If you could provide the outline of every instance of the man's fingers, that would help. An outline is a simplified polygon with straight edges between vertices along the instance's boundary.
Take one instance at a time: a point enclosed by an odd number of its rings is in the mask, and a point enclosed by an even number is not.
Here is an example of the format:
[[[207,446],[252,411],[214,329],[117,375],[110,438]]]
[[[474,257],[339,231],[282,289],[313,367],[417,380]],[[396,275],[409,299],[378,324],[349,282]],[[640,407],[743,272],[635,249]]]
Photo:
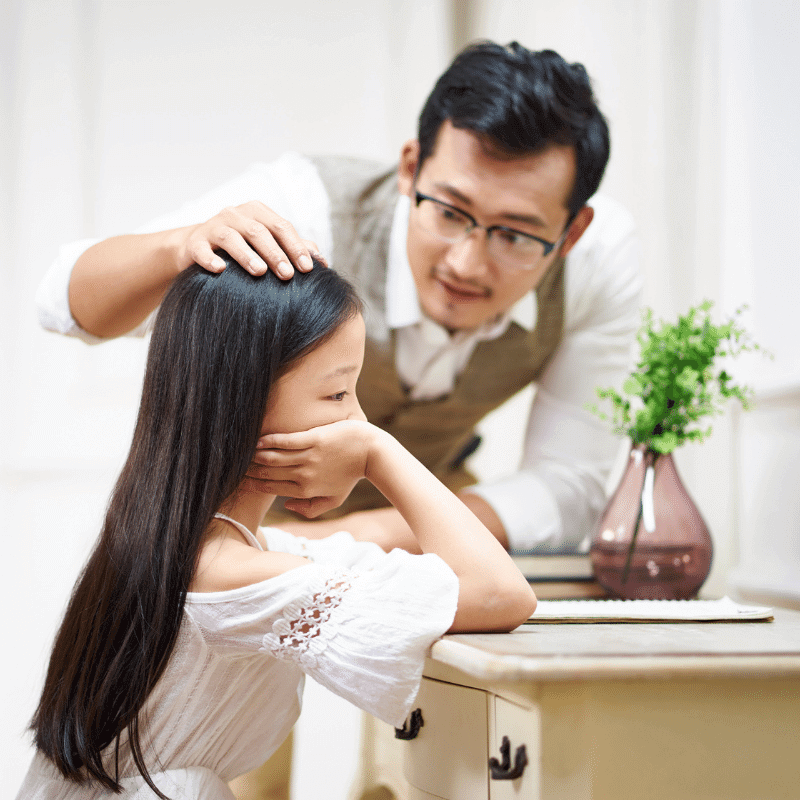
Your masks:
[[[320,253],[319,248],[315,242],[311,240],[303,239],[302,241],[306,247],[311,257],[322,263],[325,267],[329,266],[327,259]],[[310,270],[313,264],[307,268]]]
[[[199,241],[190,250],[190,257],[193,263],[198,264],[206,270],[213,273],[220,273],[225,269],[226,263],[218,254],[214,252],[210,245],[207,241]]]
[[[237,216],[235,220],[236,227],[230,226],[223,226],[215,230],[211,238],[212,244],[224,250],[245,269],[255,276],[263,275],[269,267],[281,279],[289,279],[293,274],[293,270],[285,254],[264,225]],[[253,235],[257,227],[260,232],[257,236]]]
[[[293,276],[294,271],[289,257],[282,247],[276,240],[270,230],[261,222],[254,220],[247,220],[242,234],[245,239],[258,254],[255,258],[266,265],[281,279],[288,279]]]
[[[293,274],[293,265],[305,272],[312,269],[313,265],[309,249],[290,222],[277,214],[262,203],[253,201],[233,209],[226,209],[225,213],[229,216],[233,225],[258,253],[271,270],[280,278],[285,279],[291,278]]]
[[[313,264],[310,251],[304,240],[300,237],[293,225],[287,220],[270,211],[270,218],[263,220],[277,246],[285,257],[287,256],[296,267],[302,271],[309,271],[313,268]]]
[[[255,253],[237,230],[228,226],[220,226],[207,233],[204,237],[200,235],[193,238],[188,247],[188,253],[194,261],[205,268],[215,272],[221,272],[224,264],[220,256],[213,252],[212,247],[223,250],[246,270],[256,276],[264,274],[268,268],[265,262]]]
[[[242,205],[226,207],[206,222],[194,228],[187,241],[185,252],[192,261],[213,272],[221,272],[226,265],[215,249],[223,250],[246,270],[256,276],[262,275],[269,269],[282,279],[291,279],[295,267],[303,272],[313,269],[312,255],[327,265],[326,261],[319,253],[315,242],[301,238],[292,224],[260,202],[252,201]]]

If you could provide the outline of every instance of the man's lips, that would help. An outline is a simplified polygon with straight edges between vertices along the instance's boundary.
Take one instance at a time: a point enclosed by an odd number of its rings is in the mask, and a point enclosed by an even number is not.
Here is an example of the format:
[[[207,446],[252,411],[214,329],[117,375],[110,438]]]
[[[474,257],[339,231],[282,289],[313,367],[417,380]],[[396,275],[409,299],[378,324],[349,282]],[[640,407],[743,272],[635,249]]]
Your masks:
[[[439,283],[450,298],[462,301],[473,301],[487,298],[491,294],[488,288],[467,285],[455,282],[441,275],[434,273],[433,277]]]

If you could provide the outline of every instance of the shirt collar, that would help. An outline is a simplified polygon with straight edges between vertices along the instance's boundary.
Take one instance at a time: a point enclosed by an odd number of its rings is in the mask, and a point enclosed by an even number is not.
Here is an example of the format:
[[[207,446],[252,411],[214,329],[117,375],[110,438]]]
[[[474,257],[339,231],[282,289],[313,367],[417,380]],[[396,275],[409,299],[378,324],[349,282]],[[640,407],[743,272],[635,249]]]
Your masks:
[[[420,323],[424,316],[420,306],[413,276],[408,260],[406,247],[408,223],[410,210],[410,197],[400,194],[395,209],[390,233],[386,285],[386,316],[387,324],[390,329],[396,329]],[[511,309],[496,320],[485,323],[476,333],[482,338],[495,338],[503,333],[512,321],[529,331],[535,330],[537,319],[537,307],[535,301],[535,292],[532,291],[523,296]],[[435,322],[425,319],[428,323],[439,326]]]
[[[397,329],[418,323],[422,317],[414,280],[408,260],[406,246],[408,224],[410,208],[410,197],[401,194],[398,198],[394,213],[390,234],[386,284],[386,321],[390,329]]]

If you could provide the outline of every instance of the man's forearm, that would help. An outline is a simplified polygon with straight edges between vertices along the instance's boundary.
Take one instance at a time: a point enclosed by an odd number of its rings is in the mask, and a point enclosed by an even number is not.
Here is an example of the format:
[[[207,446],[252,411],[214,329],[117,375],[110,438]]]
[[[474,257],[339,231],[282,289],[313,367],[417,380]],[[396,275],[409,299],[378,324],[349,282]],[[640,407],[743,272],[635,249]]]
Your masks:
[[[482,523],[498,540],[503,547],[507,550],[509,549],[509,542],[506,530],[502,522],[492,506],[484,499],[478,495],[467,492],[463,492],[458,495],[462,501]]]
[[[279,527],[292,533],[314,539],[324,538],[338,531],[344,530],[350,532],[356,540],[375,542],[387,552],[399,547],[412,553],[421,553],[420,547],[410,528],[401,515],[396,509],[390,507],[351,513],[338,519],[319,521],[303,521],[280,523]],[[493,534],[507,550],[508,542],[505,530],[499,518],[490,505],[482,497],[465,492],[458,495],[464,503]]]
[[[407,523],[396,509],[391,507],[350,513],[339,518],[327,520],[291,521],[276,523],[276,526],[293,534],[311,539],[320,539],[325,538],[339,531],[348,531],[358,541],[368,541],[378,544],[387,552],[395,548],[400,548],[416,554],[422,552]]]
[[[303,271],[312,270],[314,256],[324,261],[315,243],[301,238],[291,223],[258,201],[250,201],[235,207],[227,206],[204,222],[155,233],[125,235],[104,240],[86,250],[76,262],[70,279],[69,298],[71,314],[80,327],[89,333],[106,338],[120,335],[134,329],[158,305],[174,278],[184,269],[195,263],[212,272],[225,270],[226,263],[215,250],[223,250],[242,267],[257,277],[269,269],[282,279],[291,279],[295,267]]]
[[[73,268],[69,286],[69,302],[72,315],[81,328],[98,337],[109,338],[127,333],[138,325],[156,308],[179,271],[176,256],[177,243],[183,228],[170,231],[147,234],[133,234],[114,237],[95,244],[82,254]]]

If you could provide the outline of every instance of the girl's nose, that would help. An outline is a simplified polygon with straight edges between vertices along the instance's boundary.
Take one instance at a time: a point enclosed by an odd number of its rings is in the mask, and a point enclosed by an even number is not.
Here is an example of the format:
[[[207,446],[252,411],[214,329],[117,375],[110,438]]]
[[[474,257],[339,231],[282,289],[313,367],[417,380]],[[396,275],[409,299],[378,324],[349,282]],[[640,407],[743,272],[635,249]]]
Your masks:
[[[348,419],[364,421],[366,422],[367,420],[366,416],[363,411],[357,399],[355,402],[356,408],[348,415]]]

